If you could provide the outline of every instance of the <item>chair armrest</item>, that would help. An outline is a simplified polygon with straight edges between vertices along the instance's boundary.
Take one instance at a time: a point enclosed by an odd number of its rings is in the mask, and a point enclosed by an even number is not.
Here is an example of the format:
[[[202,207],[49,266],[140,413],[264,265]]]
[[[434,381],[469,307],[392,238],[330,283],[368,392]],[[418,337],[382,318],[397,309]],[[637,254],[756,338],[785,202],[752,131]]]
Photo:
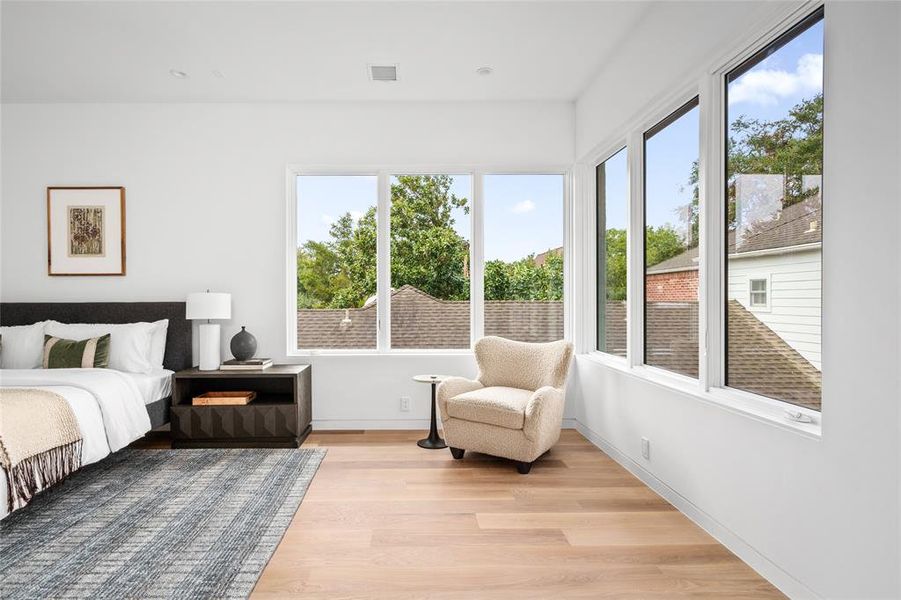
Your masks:
[[[540,439],[557,437],[561,428],[565,397],[562,389],[546,386],[535,391],[531,397],[526,407],[523,431],[527,438],[534,441]]]
[[[436,397],[442,420],[447,420],[446,403],[449,399],[461,394],[476,390],[484,387],[479,381],[467,379],[462,377],[449,377],[440,383],[437,388]]]

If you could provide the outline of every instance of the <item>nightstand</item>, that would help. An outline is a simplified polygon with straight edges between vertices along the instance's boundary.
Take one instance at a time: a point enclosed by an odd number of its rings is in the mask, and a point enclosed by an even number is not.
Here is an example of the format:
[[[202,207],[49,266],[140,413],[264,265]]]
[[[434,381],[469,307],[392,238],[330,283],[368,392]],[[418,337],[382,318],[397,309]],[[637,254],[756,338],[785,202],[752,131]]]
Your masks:
[[[311,430],[311,365],[274,365],[262,371],[201,371],[195,368],[179,371],[174,376],[171,412],[172,448],[220,447],[299,447]],[[192,406],[192,399],[200,394],[214,391],[255,391],[257,397],[247,405]]]

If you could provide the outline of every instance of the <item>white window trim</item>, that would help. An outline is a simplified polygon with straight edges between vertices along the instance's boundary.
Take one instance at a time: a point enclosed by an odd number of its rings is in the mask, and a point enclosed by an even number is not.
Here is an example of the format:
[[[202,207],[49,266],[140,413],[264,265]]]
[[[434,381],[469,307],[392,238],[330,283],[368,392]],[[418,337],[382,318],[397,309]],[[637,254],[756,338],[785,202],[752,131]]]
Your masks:
[[[373,166],[356,164],[347,165],[288,164],[286,168],[286,224],[284,245],[286,249],[285,271],[286,285],[286,356],[304,358],[319,356],[449,356],[472,355],[471,344],[484,335],[484,177],[491,175],[557,175],[563,177],[563,210],[560,218],[563,223],[564,271],[564,339],[570,340],[575,329],[573,319],[576,296],[573,290],[572,262],[573,250],[571,233],[574,219],[572,199],[572,171],[570,167],[558,165],[517,166],[505,165],[464,165],[444,164],[426,165],[394,164]],[[390,309],[390,180],[392,175],[417,175],[444,174],[470,176],[472,205],[470,216],[471,322],[470,332],[471,340],[470,348],[452,349],[400,349],[390,347],[391,316]],[[297,176],[376,176],[378,189],[377,212],[377,349],[297,349],[297,303],[296,258],[297,214]]]
[[[584,189],[578,196],[592,214],[597,208],[593,167],[613,155],[625,138],[629,156],[630,208],[627,229],[627,317],[628,337],[627,360],[597,350],[596,330],[597,286],[596,276],[597,236],[592,218],[578,230],[578,235],[588,236],[586,258],[591,264],[582,272],[589,274],[595,285],[585,284],[579,313],[586,336],[578,350],[588,359],[611,369],[682,393],[740,415],[817,440],[822,436],[823,413],[778,400],[725,386],[725,332],[723,310],[726,300],[725,277],[725,223],[721,200],[724,196],[725,166],[724,159],[725,75],[783,34],[824,4],[824,0],[809,0],[777,13],[763,22],[746,37],[724,49],[722,56],[683,86],[657,100],[635,118],[617,135],[597,146],[577,162],[578,186]],[[699,376],[697,380],[643,364],[643,277],[636,277],[642,270],[643,236],[632,235],[634,223],[643,223],[644,201],[642,197],[643,133],[696,95],[700,96],[699,209],[700,213],[699,236]],[[811,423],[800,423],[785,417],[788,410],[810,417]],[[771,280],[768,284],[768,302],[771,297]]]

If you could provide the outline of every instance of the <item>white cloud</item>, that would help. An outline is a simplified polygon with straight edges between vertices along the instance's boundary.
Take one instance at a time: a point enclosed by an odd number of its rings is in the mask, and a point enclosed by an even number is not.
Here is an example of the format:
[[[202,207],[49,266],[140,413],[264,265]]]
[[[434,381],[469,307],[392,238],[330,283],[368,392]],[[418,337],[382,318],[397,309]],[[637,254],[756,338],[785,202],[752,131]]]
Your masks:
[[[822,90],[823,54],[805,54],[799,58],[795,71],[791,72],[779,69],[760,69],[750,71],[742,76],[729,90],[729,105],[744,102],[754,103],[762,105],[774,105],[782,98],[810,92],[818,92]]]
[[[361,211],[352,211],[354,210],[348,212],[355,221],[359,221],[364,215],[365,214]]]
[[[513,213],[518,214],[522,214],[534,211],[537,205],[531,200],[525,200],[515,204],[511,209]]]

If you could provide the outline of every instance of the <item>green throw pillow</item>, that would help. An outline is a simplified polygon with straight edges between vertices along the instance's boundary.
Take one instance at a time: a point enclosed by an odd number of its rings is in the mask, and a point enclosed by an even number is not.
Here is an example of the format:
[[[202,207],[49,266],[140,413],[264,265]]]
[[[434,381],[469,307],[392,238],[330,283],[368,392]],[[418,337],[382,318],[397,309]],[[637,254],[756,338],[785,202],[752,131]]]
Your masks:
[[[110,333],[102,336],[78,341],[58,338],[45,334],[43,357],[43,368],[47,369],[62,368],[107,368],[109,363]]]

